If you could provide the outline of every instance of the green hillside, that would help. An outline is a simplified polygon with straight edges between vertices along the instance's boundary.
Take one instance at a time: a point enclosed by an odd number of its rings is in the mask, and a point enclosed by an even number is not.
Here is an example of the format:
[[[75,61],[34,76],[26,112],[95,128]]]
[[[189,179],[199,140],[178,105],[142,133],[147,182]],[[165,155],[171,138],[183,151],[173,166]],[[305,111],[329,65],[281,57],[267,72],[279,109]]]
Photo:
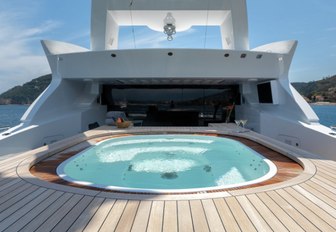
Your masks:
[[[13,88],[5,92],[0,95],[0,104],[31,104],[47,87],[50,84],[51,80],[51,74],[47,74],[49,75],[42,76],[32,80],[32,81],[28,82],[21,86],[16,86]]]
[[[314,81],[306,83],[300,82],[292,83],[292,85],[296,88],[299,93],[307,98],[311,101],[314,102],[319,101],[332,102],[336,102],[336,75],[317,81]]]

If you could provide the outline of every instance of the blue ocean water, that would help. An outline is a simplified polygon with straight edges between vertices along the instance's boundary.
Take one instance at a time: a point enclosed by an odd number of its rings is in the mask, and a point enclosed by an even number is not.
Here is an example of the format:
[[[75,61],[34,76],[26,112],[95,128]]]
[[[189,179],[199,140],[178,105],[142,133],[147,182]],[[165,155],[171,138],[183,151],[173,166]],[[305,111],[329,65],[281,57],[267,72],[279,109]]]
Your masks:
[[[320,120],[320,123],[328,127],[336,125],[336,105],[311,105],[311,106],[318,116]]]
[[[0,128],[7,127],[12,127],[20,123],[20,119],[28,108],[30,106],[26,105],[0,105]]]
[[[0,128],[5,127],[12,127],[18,124],[19,124],[20,119],[29,106],[25,105],[0,105]],[[324,125],[329,127],[333,125],[336,125],[336,107],[334,104],[333,106],[327,105],[312,105],[312,107],[319,117],[320,119],[320,123]]]

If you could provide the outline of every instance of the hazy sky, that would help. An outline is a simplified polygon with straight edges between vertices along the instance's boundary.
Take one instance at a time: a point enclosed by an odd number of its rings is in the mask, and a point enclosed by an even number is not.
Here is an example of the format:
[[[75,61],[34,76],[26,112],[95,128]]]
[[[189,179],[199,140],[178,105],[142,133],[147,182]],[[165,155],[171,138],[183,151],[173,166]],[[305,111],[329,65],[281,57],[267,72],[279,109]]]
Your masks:
[[[25,82],[44,74],[50,73],[49,67],[40,44],[41,39],[59,40],[77,44],[89,48],[90,18],[91,0],[59,0],[55,1],[45,0],[0,0],[0,93],[16,85],[20,85]],[[279,41],[297,39],[299,43],[291,68],[290,75],[290,81],[310,81],[336,74],[336,0],[247,0],[248,6],[250,47],[253,48],[268,43]],[[168,43],[162,33],[152,33],[144,28],[135,28],[136,47],[171,46],[184,47],[187,43],[189,47],[203,47],[205,31],[205,27],[196,27],[189,31],[178,34],[172,43]],[[220,46],[218,38],[215,37],[217,30],[213,28],[207,28],[206,48],[215,48]],[[122,30],[120,47],[134,47],[133,38],[127,35],[128,30]]]

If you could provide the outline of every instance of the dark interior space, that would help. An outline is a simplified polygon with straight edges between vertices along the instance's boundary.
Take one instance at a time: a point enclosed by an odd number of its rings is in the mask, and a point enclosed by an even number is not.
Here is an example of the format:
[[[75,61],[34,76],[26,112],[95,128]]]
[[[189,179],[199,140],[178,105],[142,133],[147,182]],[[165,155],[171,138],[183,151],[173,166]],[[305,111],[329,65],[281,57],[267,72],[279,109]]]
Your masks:
[[[259,102],[262,103],[273,103],[272,93],[271,84],[270,82],[265,82],[267,83],[262,83],[257,85],[258,93]]]
[[[184,85],[108,85],[103,85],[103,89],[101,97],[101,104],[107,105],[107,111],[124,111],[130,120],[141,120],[143,126],[206,126],[210,123],[219,122],[234,121],[234,109],[233,105],[240,105],[240,100],[239,85],[212,86]]]

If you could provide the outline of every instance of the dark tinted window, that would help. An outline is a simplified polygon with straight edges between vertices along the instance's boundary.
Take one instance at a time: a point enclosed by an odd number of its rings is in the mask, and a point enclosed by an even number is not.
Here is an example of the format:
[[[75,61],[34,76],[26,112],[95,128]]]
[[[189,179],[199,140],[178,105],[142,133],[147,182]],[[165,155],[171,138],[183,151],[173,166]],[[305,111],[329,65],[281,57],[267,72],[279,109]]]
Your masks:
[[[273,103],[272,95],[271,84],[272,83],[268,82],[266,83],[259,84],[257,85],[258,91],[258,95],[260,104],[261,103]]]

